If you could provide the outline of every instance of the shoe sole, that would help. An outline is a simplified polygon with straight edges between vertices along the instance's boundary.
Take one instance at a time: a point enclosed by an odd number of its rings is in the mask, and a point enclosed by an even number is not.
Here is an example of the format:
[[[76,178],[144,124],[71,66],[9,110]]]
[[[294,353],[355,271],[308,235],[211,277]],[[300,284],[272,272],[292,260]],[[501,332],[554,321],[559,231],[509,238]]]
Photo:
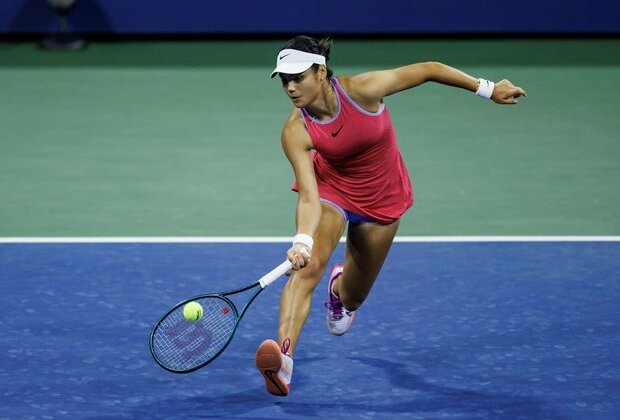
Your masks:
[[[278,374],[282,366],[282,358],[281,349],[275,341],[271,340],[265,340],[259,347],[256,353],[255,360],[256,366],[264,378],[267,391],[271,394],[277,396],[287,396],[289,393],[289,386],[282,381]]]

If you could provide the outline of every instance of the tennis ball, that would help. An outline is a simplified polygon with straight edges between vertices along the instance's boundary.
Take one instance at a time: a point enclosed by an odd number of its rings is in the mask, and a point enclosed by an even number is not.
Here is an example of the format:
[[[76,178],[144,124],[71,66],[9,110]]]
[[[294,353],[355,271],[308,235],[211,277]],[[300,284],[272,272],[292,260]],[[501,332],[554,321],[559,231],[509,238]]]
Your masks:
[[[183,315],[186,320],[193,322],[197,321],[202,318],[203,314],[203,309],[201,305],[197,302],[189,302],[184,306],[183,311]]]

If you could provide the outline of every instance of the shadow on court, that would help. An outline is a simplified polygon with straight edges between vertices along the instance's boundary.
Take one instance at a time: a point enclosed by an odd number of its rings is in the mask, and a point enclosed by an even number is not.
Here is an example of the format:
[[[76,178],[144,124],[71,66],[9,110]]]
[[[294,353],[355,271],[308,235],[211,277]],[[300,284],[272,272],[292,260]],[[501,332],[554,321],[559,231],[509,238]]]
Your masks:
[[[495,417],[560,418],[561,414],[545,407],[545,401],[537,398],[489,392],[480,392],[437,385],[409,372],[407,363],[395,363],[387,359],[361,357],[348,359],[357,361],[366,366],[368,372],[373,372],[372,376],[383,375],[388,377],[391,388],[382,388],[380,397],[364,398],[368,393],[376,394],[372,381],[368,382],[368,378],[359,377],[369,391],[361,395],[351,391],[350,396],[339,392],[331,395],[328,393],[318,396],[312,392],[315,385],[308,383],[314,378],[320,380],[321,372],[316,372],[309,376],[303,374],[296,378],[295,394],[286,399],[266,397],[262,387],[248,389],[235,393],[213,398],[201,397],[170,399],[165,399],[153,405],[133,412],[132,415],[138,417],[155,413],[164,413],[172,407],[183,412],[184,416],[197,418],[256,415],[264,410],[266,415],[274,408],[280,409],[283,415],[305,417],[325,417],[326,412],[359,417],[413,417],[440,416],[453,417],[455,413],[466,418],[485,416]],[[395,397],[399,388],[415,392],[415,397],[401,398]],[[311,360],[299,360],[299,363],[307,363]]]
[[[465,418],[478,417],[484,415],[492,417],[511,417],[546,418],[561,417],[560,413],[545,410],[543,401],[530,398],[465,391],[439,387],[419,381],[414,389],[424,394],[418,398],[391,403],[365,402],[355,395],[349,398],[329,399],[304,402],[298,401],[276,401],[257,396],[264,390],[262,388],[248,389],[238,393],[216,398],[195,397],[189,400],[166,400],[152,406],[133,412],[132,416],[137,417],[165,412],[174,407],[184,413],[183,417],[192,418],[218,417],[256,415],[257,412],[271,408],[278,408],[285,416],[325,418],[325,412],[337,413],[341,416],[384,418],[390,416],[413,418],[417,417],[438,416],[454,417],[454,412]]]

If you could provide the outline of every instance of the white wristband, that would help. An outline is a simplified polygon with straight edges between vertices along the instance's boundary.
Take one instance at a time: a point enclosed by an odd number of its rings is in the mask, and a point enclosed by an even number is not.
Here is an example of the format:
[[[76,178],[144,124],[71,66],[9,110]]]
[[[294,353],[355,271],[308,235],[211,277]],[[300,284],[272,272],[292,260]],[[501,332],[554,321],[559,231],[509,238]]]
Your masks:
[[[475,94],[477,96],[483,97],[483,98],[487,99],[491,99],[493,92],[495,84],[494,83],[490,81],[485,79],[479,78],[479,86]]]
[[[310,235],[304,234],[296,234],[293,239],[293,244],[300,243],[304,245],[310,249],[311,250],[313,246],[313,239]]]

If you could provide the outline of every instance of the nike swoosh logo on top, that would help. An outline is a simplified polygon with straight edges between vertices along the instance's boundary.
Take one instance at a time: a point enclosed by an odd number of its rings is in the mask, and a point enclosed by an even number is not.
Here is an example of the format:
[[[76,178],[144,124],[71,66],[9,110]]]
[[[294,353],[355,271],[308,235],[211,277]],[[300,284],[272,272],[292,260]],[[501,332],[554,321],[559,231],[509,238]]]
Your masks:
[[[283,55],[278,58],[281,60],[291,54],[292,53],[288,53],[288,54]]]
[[[332,137],[336,137],[342,129],[345,126],[341,126],[338,130],[334,131],[330,134],[332,134]]]

